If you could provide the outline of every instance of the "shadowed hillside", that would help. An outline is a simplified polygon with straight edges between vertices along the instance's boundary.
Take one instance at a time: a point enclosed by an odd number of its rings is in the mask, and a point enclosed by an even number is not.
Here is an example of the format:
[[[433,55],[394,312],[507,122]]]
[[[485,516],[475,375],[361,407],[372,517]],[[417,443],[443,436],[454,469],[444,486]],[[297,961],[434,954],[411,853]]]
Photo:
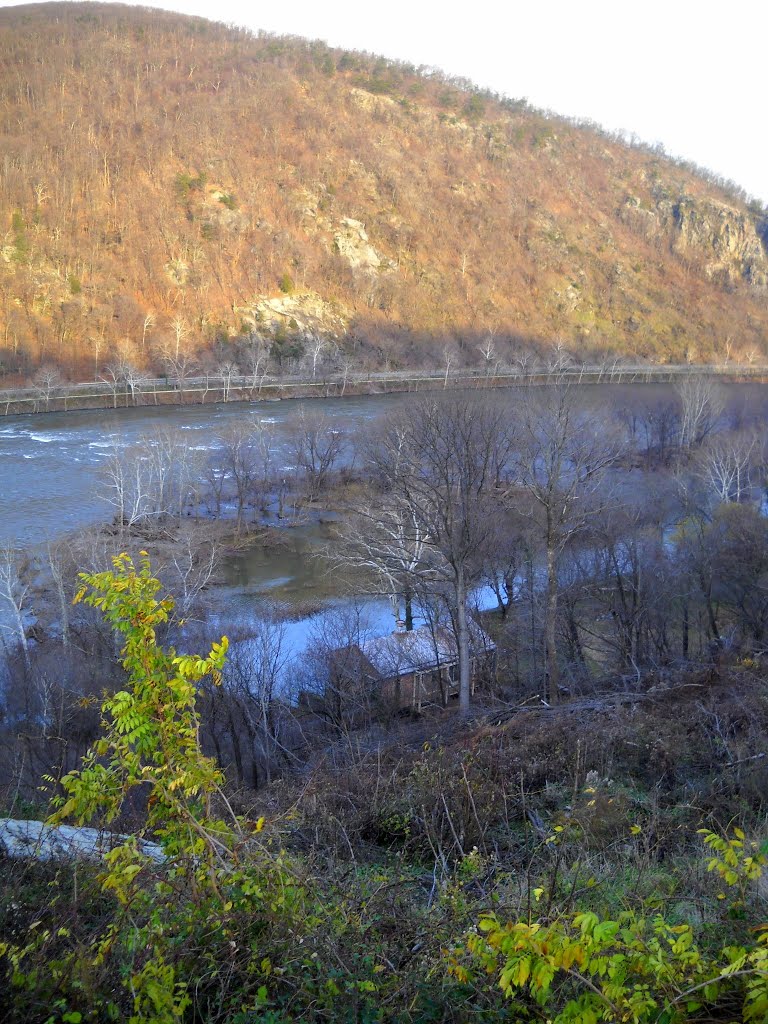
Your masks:
[[[281,370],[326,365],[411,367],[508,363],[522,350],[559,344],[587,359],[614,352],[664,361],[761,358],[768,335],[768,262],[765,210],[737,190],[651,150],[478,91],[442,75],[296,38],[261,36],[173,13],[95,4],[43,4],[0,11],[0,360],[6,381],[30,376],[51,363],[69,377],[89,377],[126,365],[154,371],[190,360],[203,367],[235,362],[245,371],[260,359]]]

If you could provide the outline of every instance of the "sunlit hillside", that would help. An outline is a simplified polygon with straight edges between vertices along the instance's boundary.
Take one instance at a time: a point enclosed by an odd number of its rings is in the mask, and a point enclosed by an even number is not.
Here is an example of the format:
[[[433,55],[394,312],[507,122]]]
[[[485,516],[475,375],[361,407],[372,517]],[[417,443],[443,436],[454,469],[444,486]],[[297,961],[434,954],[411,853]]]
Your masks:
[[[306,40],[255,35],[190,17],[145,9],[93,4],[45,4],[0,10],[0,360],[6,381],[29,377],[43,364],[55,364],[68,377],[93,377],[117,361],[156,371],[169,360],[190,359],[203,366],[248,361],[256,348],[268,353],[276,370],[324,364],[403,367],[495,363],[558,343],[585,359],[615,352],[660,361],[763,358],[768,337],[768,261],[765,211],[733,187],[669,160],[663,154],[475,90],[467,83],[367,55],[346,53]]]

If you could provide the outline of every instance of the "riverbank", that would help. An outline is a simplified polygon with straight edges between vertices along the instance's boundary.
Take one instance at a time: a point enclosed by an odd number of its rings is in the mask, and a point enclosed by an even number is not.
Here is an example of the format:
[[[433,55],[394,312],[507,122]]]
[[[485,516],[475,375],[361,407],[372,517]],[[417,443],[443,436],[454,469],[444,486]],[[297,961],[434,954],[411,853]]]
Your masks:
[[[233,402],[263,402],[302,398],[341,398],[430,391],[544,386],[552,381],[553,371],[543,368],[530,371],[497,368],[493,370],[467,370],[437,373],[405,371],[281,378],[263,376],[257,379],[236,376],[228,377],[208,375],[180,380],[167,378],[40,385],[28,388],[0,389],[0,415],[7,416],[102,409],[120,409],[170,405],[210,405]],[[768,366],[743,366],[735,364],[643,366],[614,363],[557,368],[557,377],[581,385],[675,383],[688,377],[705,376],[732,383],[765,383],[768,379]]]

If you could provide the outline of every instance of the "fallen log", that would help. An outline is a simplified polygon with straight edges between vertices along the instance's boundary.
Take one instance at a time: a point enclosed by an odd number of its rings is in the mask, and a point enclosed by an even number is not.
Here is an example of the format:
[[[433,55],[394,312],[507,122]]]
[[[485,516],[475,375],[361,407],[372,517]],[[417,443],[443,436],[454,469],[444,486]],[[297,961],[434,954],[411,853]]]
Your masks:
[[[0,849],[7,857],[30,858],[45,861],[57,859],[64,860],[101,860],[113,849],[129,840],[128,836],[97,829],[62,825],[52,826],[39,821],[2,818],[0,822]],[[154,861],[161,862],[166,858],[159,845],[139,838],[137,844],[140,851]]]

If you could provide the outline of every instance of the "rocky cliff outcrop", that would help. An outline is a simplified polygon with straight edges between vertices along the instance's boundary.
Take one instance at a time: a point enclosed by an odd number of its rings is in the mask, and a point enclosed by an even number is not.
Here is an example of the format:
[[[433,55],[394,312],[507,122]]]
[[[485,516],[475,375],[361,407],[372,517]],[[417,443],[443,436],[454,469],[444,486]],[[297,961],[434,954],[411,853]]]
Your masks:
[[[726,204],[712,200],[705,201],[683,196],[671,209],[676,231],[672,247],[680,254],[690,254],[703,260],[704,271],[710,279],[732,284],[745,280],[756,289],[768,289],[768,255],[753,220],[749,216]]]
[[[745,282],[758,292],[768,290],[768,226],[757,222],[749,215],[723,202],[684,195],[675,201],[662,191],[657,201],[643,200],[634,195],[628,197],[619,212],[620,219],[646,240],[663,233],[668,235],[673,251],[701,267],[707,278],[717,283],[732,286]]]
[[[342,218],[339,230],[334,235],[334,243],[337,251],[349,264],[353,270],[360,270],[372,272],[378,271],[385,262],[370,242],[364,226],[361,222],[351,218]]]
[[[246,307],[238,307],[238,312],[244,321],[255,329],[266,328],[272,331],[282,328],[287,328],[299,335],[308,338],[318,335],[333,338],[341,337],[346,329],[345,310],[340,305],[325,301],[315,293],[308,290],[294,294],[275,298],[263,297],[256,299],[253,304]]]
[[[64,375],[78,380],[125,358],[155,376],[163,370],[165,354],[184,331],[185,351],[205,362],[240,359],[244,332],[261,336],[275,369],[320,338],[335,342],[343,357],[366,367],[442,366],[447,342],[462,363],[479,365],[489,334],[502,363],[563,343],[577,360],[601,359],[607,352],[667,362],[689,359],[753,358],[768,351],[768,243],[764,211],[735,190],[638,144],[629,147],[603,131],[480,92],[463,83],[369,55],[344,53],[306,40],[257,36],[173,13],[117,4],[60,2],[0,8],[0,89],[5,104],[0,139],[0,373],[22,379],[54,360]]]

